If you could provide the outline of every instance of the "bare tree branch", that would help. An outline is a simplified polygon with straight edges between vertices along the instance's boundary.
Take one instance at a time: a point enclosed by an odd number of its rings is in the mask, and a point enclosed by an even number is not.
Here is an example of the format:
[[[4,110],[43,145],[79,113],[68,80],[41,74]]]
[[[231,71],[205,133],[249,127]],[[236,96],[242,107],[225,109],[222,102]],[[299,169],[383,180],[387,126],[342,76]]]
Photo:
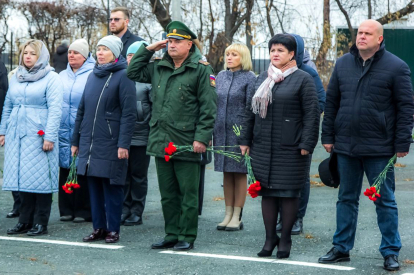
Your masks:
[[[390,23],[394,21],[398,20],[404,16],[414,12],[414,0],[411,0],[405,7],[393,13],[388,12],[388,14],[378,19],[376,20],[383,25]]]
[[[341,0],[335,0],[339,8],[345,17],[345,18],[347,22],[348,27],[352,41],[352,44],[354,44],[356,40],[354,30],[350,20],[349,16],[347,12],[342,5],[340,1]]]

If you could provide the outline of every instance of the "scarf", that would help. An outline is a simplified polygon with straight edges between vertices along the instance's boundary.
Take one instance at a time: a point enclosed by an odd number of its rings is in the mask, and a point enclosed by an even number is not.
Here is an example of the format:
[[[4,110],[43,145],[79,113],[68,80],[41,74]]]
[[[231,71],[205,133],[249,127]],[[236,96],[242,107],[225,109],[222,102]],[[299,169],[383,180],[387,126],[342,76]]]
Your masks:
[[[34,82],[42,78],[50,72],[55,70],[49,64],[49,59],[50,57],[49,52],[46,47],[42,41],[42,46],[39,58],[33,67],[29,69],[26,68],[23,63],[23,51],[21,54],[20,59],[21,63],[20,63],[16,73],[16,77],[18,82]]]
[[[272,89],[275,84],[280,82],[284,80],[288,76],[294,72],[298,69],[295,58],[293,60],[287,63],[283,68],[279,69],[272,65],[272,63],[269,64],[268,73],[268,77],[264,81],[259,87],[255,93],[252,100],[252,108],[254,114],[259,114],[261,118],[265,118],[267,114],[267,110],[268,104],[272,104]]]

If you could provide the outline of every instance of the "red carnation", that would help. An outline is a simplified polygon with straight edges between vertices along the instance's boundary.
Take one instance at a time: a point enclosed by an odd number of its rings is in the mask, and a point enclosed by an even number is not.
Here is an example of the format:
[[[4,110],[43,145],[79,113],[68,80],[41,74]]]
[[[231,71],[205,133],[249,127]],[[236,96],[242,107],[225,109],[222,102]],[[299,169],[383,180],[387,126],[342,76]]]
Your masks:
[[[81,186],[77,183],[76,183],[71,186],[75,189],[79,189],[80,187]]]
[[[255,181],[255,183],[251,184],[248,189],[248,193],[250,194],[252,198],[256,198],[258,195],[258,191],[262,190],[261,189],[261,186],[259,181]]]
[[[165,155],[164,157],[166,162],[167,161],[168,162],[169,161],[171,157],[168,155]]]
[[[176,146],[174,146],[173,142],[169,142],[168,146],[165,148],[165,152],[169,155],[171,155],[177,151],[177,150]]]
[[[45,132],[42,130],[40,130],[36,133],[41,136],[45,135]]]

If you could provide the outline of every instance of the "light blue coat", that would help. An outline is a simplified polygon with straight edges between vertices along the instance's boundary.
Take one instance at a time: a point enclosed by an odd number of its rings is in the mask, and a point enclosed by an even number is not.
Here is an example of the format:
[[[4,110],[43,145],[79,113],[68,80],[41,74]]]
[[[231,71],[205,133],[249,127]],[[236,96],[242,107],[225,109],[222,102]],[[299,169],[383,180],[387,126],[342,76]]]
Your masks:
[[[59,75],[63,84],[63,93],[62,116],[59,132],[59,166],[63,168],[70,168],[71,159],[71,141],[78,108],[88,77],[94,67],[96,61],[91,55],[76,73],[73,72],[69,64],[68,65],[66,70],[62,71]]]
[[[16,73],[11,79],[8,91],[6,97],[0,127],[0,135],[5,135],[5,146],[4,177],[3,190],[28,192],[35,193],[50,193],[58,191],[58,173],[59,169],[58,162],[58,131],[61,117],[62,95],[62,81],[57,73],[50,71],[44,77],[32,82],[18,82]],[[40,129],[45,132],[44,139],[49,141],[54,142],[54,149],[46,153],[42,150],[43,146],[43,138],[37,134]]]

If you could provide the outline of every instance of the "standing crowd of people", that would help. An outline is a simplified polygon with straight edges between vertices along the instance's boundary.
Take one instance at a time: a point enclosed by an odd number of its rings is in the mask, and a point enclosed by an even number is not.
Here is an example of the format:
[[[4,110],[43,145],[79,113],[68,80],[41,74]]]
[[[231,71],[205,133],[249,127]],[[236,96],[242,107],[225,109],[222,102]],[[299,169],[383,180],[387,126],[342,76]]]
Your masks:
[[[192,250],[197,237],[198,217],[201,213],[205,165],[210,159],[205,150],[210,145],[224,147],[229,151],[251,155],[253,173],[260,184],[261,207],[265,231],[265,241],[258,257],[269,257],[277,247],[276,258],[289,258],[292,245],[292,235],[301,234],[309,196],[312,153],[319,139],[320,118],[323,112],[322,143],[327,152],[336,157],[340,184],[337,207],[337,226],[331,250],[319,259],[319,263],[331,263],[350,260],[349,251],[353,248],[358,214],[358,204],[364,172],[371,186],[393,155],[404,158],[408,153],[412,138],[414,102],[409,66],[385,49],[382,26],[374,20],[366,20],[359,26],[355,45],[337,61],[326,92],[316,71],[311,64],[302,38],[296,34],[281,33],[272,37],[268,43],[270,65],[259,77],[254,74],[250,52],[246,45],[235,43],[226,48],[224,56],[224,70],[215,75],[209,63],[205,61],[197,35],[181,22],[173,21],[166,27],[167,39],[150,44],[128,31],[129,10],[120,6],[112,11],[109,20],[111,35],[102,38],[96,45],[96,57],[92,56],[87,40],[63,41],[53,59],[54,69],[49,65],[50,53],[40,40],[28,40],[20,49],[19,67],[7,80],[5,68],[1,67],[0,97],[5,98],[1,105],[0,143],[5,149],[3,190],[12,191],[15,205],[7,217],[20,219],[15,227],[8,229],[7,234],[24,234],[35,236],[47,234],[53,193],[59,192],[60,221],[78,223],[92,220],[93,233],[83,238],[84,242],[103,240],[108,243],[118,243],[121,225],[141,225],[148,187],[148,166],[153,155],[156,166],[165,226],[165,237],[151,245],[153,249],[172,248],[177,251]],[[243,229],[242,215],[247,191],[247,170],[243,164],[215,153],[213,170],[223,173],[225,217],[216,230],[235,231]],[[398,211],[394,196],[395,179],[391,168],[381,190],[381,198],[375,202],[382,239],[380,249],[386,270],[399,270],[398,256],[401,245],[398,229]],[[70,166],[76,156],[78,182],[81,188],[69,195],[62,188],[70,172]],[[180,145],[193,145],[193,152],[183,152],[166,161],[164,149],[171,142]],[[167,47],[166,52],[159,58],[153,58],[154,53]],[[233,125],[240,125],[240,135],[236,136],[233,131]]]

